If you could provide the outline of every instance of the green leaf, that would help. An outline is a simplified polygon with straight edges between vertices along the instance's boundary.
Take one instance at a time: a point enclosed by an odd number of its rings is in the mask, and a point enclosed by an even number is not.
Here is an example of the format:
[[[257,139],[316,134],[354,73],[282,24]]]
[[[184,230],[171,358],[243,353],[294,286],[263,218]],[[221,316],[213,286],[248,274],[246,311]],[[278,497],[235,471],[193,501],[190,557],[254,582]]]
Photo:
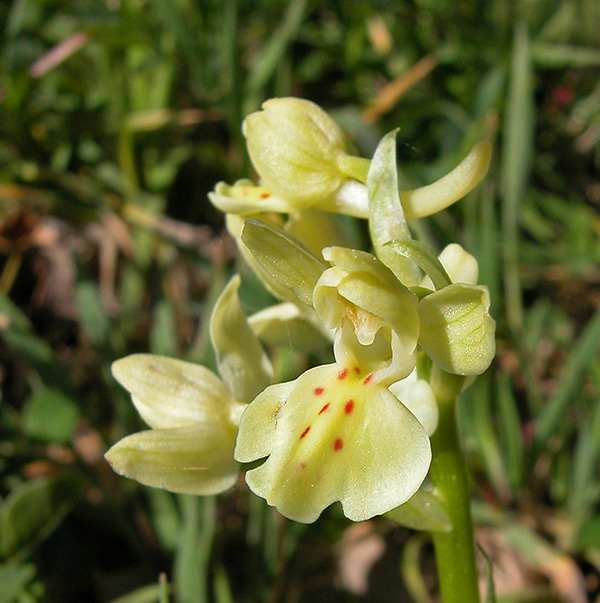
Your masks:
[[[76,288],[76,296],[78,313],[79,319],[83,328],[90,340],[95,345],[99,345],[105,342],[109,332],[110,324],[100,298],[100,293],[97,285],[90,281],[83,281],[78,284]]]
[[[589,548],[594,548],[600,551],[600,516],[596,516],[582,525],[576,534],[574,541],[574,547],[578,550]]]
[[[66,443],[70,441],[77,424],[80,414],[79,408],[72,399],[60,391],[48,388],[43,388],[32,395],[25,404],[23,416],[23,427],[26,434],[32,437],[51,442]]]
[[[535,124],[535,106],[532,62],[528,27],[525,21],[519,21],[515,29],[513,43],[510,74],[506,105],[505,129],[501,168],[503,236],[502,240],[507,318],[510,327],[516,333],[521,327],[523,318],[522,295],[519,268],[519,214],[530,178],[534,147],[533,140]]]
[[[416,530],[428,531],[449,532],[453,528],[449,517],[437,497],[432,493],[420,489],[410,500],[384,515],[387,518],[399,525],[407,527]]]
[[[62,521],[74,504],[79,499],[83,486],[83,482],[79,477],[60,475],[56,475],[34,479],[24,483],[14,489],[4,502],[0,510],[0,553],[4,556],[11,556],[25,547],[31,546],[48,536]]]
[[[156,584],[152,584],[138,589],[132,592],[113,600],[111,603],[157,603],[164,587],[161,583]]]
[[[486,592],[485,603],[496,603],[495,587],[494,583],[493,572],[493,566],[491,561],[489,557],[485,551],[482,547],[478,545],[479,550],[483,556],[485,561],[486,573]]]
[[[33,564],[15,565],[7,564],[0,566],[0,600],[4,603],[13,603],[22,600],[21,596],[27,587],[33,580],[36,574],[36,568]]]
[[[579,338],[576,346],[572,351],[566,363],[558,385],[535,426],[534,441],[539,446],[545,444],[559,427],[570,404],[574,393],[580,385],[581,375],[592,363],[597,361],[597,351],[600,345],[600,310],[595,315]]]

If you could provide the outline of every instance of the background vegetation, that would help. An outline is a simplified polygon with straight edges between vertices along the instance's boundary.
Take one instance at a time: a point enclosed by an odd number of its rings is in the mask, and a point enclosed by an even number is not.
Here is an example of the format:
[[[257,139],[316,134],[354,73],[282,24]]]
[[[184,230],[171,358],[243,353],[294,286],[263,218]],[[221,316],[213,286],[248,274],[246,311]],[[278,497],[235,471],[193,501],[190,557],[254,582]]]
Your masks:
[[[145,488],[112,474],[102,456],[111,443],[143,426],[124,391],[110,377],[110,362],[133,351],[149,351],[211,364],[206,322],[213,301],[237,264],[234,247],[205,196],[218,180],[232,181],[250,173],[240,130],[241,118],[271,96],[293,95],[311,99],[328,109],[364,156],[370,157],[381,135],[398,125],[401,178],[407,186],[428,183],[458,164],[474,142],[485,137],[495,144],[493,163],[487,180],[454,208],[416,225],[415,232],[439,249],[456,239],[477,256],[498,324],[498,355],[491,369],[463,396],[462,423],[472,471],[477,540],[494,565],[497,590],[502,601],[600,601],[600,94],[600,4],[595,0],[404,0],[393,2],[282,0],[18,0],[0,5],[0,424],[0,601],[130,602],[165,601],[171,588],[177,601],[430,601],[437,591],[429,540],[380,519],[352,526],[334,506],[313,526],[286,521],[247,492],[243,479],[231,493],[199,500]],[[273,351],[279,374],[292,378],[307,361],[290,349]],[[251,312],[269,300],[243,266],[245,304]],[[361,224],[353,230],[359,241],[365,232]]]

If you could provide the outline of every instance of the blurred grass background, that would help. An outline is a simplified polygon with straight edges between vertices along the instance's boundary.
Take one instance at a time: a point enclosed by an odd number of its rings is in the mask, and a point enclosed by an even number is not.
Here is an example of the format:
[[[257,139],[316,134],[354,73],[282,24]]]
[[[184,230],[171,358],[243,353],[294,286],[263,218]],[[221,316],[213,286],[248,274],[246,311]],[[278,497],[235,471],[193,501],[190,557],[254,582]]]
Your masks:
[[[129,400],[109,375],[112,360],[140,350],[212,364],[206,321],[215,298],[234,269],[243,271],[245,307],[254,312],[270,300],[235,257],[235,248],[205,196],[218,180],[232,181],[250,174],[240,129],[241,119],[271,96],[296,95],[320,103],[338,121],[362,155],[370,157],[380,136],[398,125],[401,188],[430,183],[456,165],[478,139],[489,139],[495,147],[492,166],[485,182],[453,208],[413,226],[415,234],[439,249],[457,240],[479,258],[482,282],[490,288],[498,332],[498,355],[491,369],[463,396],[461,412],[472,477],[478,542],[493,564],[499,600],[507,602],[600,602],[600,4],[595,0],[419,0],[390,2],[285,0],[18,0],[0,5],[0,444],[0,602],[48,601],[140,603],[172,599],[184,603],[243,601],[432,601],[437,593],[429,540],[380,519],[351,526],[335,506],[310,527],[286,521],[247,492],[242,479],[234,491],[215,498],[196,499],[141,487],[112,473],[101,456],[116,439],[143,427]],[[293,350],[273,350],[279,373],[291,379],[307,361]]]

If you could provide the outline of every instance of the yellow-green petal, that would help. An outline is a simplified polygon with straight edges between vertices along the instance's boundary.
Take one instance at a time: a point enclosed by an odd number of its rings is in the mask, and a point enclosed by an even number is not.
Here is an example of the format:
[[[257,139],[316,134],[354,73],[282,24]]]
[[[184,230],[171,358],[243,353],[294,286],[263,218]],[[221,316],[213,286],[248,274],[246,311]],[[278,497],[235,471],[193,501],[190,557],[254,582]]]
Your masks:
[[[430,385],[427,381],[416,378],[416,370],[407,378],[396,382],[389,387],[390,391],[402,402],[420,422],[429,436],[434,433],[438,423],[439,417],[439,409],[434,394]]]
[[[400,196],[403,208],[407,219],[412,219],[424,217],[440,211],[451,205],[469,193],[486,175],[489,167],[492,149],[490,143],[483,141],[476,144],[466,158],[452,171],[437,181],[427,186],[412,190],[401,191]]]
[[[347,178],[338,165],[338,156],[345,153],[345,138],[339,126],[319,107],[310,101],[294,98],[276,98],[263,102],[262,109],[246,117],[242,127],[251,160],[263,183],[276,194],[285,199],[299,209],[321,203],[336,192]]]
[[[297,305],[290,302],[285,302],[264,309],[248,317],[248,322],[255,335],[267,345],[289,347],[294,350],[309,353],[322,349],[332,341],[332,335],[323,325],[314,312],[308,308],[302,312]]]
[[[461,284],[453,284],[423,298],[419,303],[418,308],[421,321],[421,328],[419,343],[435,363],[447,372],[462,375],[471,375],[480,374],[487,369],[495,354],[495,322],[489,314],[489,293],[486,287]]]
[[[251,489],[289,518],[306,523],[316,520],[324,508],[336,501],[341,501],[345,516],[357,522],[391,510],[406,501],[417,491],[428,471],[431,455],[428,437],[418,420],[384,387],[373,383],[358,367],[337,364],[311,369],[299,378],[284,404],[280,407],[281,395],[270,395],[268,390],[247,407],[241,419],[236,458],[242,460],[239,451],[246,440],[259,439],[260,435],[253,435],[259,425],[270,424],[270,431],[252,455],[244,456],[243,460],[256,460],[270,454],[264,463],[246,474],[246,480]]]
[[[154,428],[171,428],[184,427],[192,423],[212,420],[216,417],[229,417],[236,403],[220,379],[213,373],[203,366],[171,358],[148,354],[134,354],[114,362],[112,366],[112,374],[118,382],[131,393],[134,405],[147,424]]]
[[[324,264],[319,260],[298,240],[258,220],[246,220],[241,239],[253,257],[270,279],[291,292],[307,305],[312,305],[312,294],[315,285],[325,268]]]
[[[239,275],[234,275],[218,299],[213,310],[210,323],[210,337],[216,356],[219,373],[235,400],[248,403],[271,382],[272,374],[271,364],[260,343],[249,326],[238,296],[238,292],[241,281]]]
[[[131,435],[121,440],[106,453],[106,458],[116,472],[148,486],[165,489],[172,492],[199,495],[207,495],[219,493],[234,485],[239,471],[239,465],[233,458],[236,429],[220,421],[206,421],[202,423],[181,428],[147,430]]]
[[[217,183],[213,192],[208,193],[208,198],[215,207],[224,213],[232,213],[245,217],[264,212],[272,212],[287,213],[293,209],[289,202],[275,195],[267,188],[263,186],[257,186],[249,180],[240,180],[231,185],[221,182]]]

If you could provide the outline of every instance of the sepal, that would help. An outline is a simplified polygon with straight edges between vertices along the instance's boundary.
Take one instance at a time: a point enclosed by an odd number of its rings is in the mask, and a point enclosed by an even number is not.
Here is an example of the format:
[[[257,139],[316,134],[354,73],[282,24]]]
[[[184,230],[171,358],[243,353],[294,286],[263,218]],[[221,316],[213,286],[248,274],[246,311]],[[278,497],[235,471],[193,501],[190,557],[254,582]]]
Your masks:
[[[245,222],[242,234],[242,241],[253,257],[256,262],[267,275],[281,287],[291,292],[306,305],[312,305],[312,296],[314,287],[326,266],[311,253],[304,245],[294,238],[258,220],[250,219]]]
[[[459,375],[474,375],[483,373],[489,366],[495,354],[495,322],[489,314],[490,299],[488,289],[484,287],[457,283],[446,287],[421,299],[418,305],[421,327],[419,343],[435,363],[447,372]]]
[[[274,98],[263,103],[262,110],[251,114],[243,121],[242,131],[246,138],[249,155],[262,183],[277,195],[289,201],[296,210],[320,203],[325,199],[333,196],[347,178],[338,164],[338,158],[346,154],[346,142],[341,128],[319,107],[310,101],[294,98]]]
[[[271,364],[260,343],[249,326],[238,297],[238,292],[241,281],[239,275],[234,275],[215,303],[210,322],[210,337],[216,356],[218,372],[235,400],[248,403],[271,382],[273,372]]]
[[[216,494],[230,488],[235,483],[239,470],[239,465],[233,458],[236,428],[226,422],[215,419],[211,419],[198,424],[179,428],[146,430],[129,436],[119,441],[104,456],[117,473],[151,487],[162,488],[173,492],[200,495]]]
[[[217,183],[213,192],[208,193],[208,198],[215,207],[224,213],[232,213],[245,217],[264,212],[270,212],[287,213],[293,209],[289,202],[273,194],[270,190],[263,186],[258,186],[248,179],[242,179],[231,185],[221,182]]]
[[[116,361],[112,366],[112,374],[119,383],[130,392],[134,404],[140,415],[148,425],[154,428],[177,428],[219,417],[227,417],[230,412],[230,407],[236,403],[220,379],[211,371],[200,365],[171,358],[149,354],[134,354]]]

